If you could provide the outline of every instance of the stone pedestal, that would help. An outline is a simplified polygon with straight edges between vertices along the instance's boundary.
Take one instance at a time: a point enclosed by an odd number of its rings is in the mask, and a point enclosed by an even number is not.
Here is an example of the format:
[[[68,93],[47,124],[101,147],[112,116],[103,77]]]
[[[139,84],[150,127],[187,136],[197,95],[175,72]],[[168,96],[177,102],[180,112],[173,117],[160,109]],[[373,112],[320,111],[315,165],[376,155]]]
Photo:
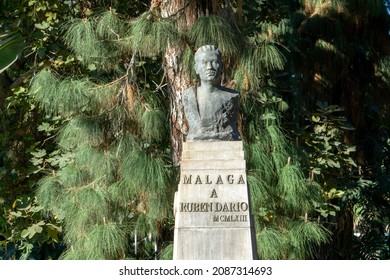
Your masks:
[[[180,180],[178,190],[175,195],[175,213],[174,260],[211,260],[256,259],[256,245],[252,217],[250,212],[249,193],[246,176],[246,165],[241,141],[224,141],[222,142],[187,142],[183,143]]]

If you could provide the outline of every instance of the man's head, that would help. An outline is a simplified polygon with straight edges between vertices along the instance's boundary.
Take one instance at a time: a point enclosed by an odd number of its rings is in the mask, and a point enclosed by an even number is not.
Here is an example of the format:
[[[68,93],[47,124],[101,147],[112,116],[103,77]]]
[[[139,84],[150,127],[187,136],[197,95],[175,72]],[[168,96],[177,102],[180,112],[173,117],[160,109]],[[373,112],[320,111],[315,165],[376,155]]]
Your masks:
[[[222,63],[221,54],[219,50],[215,46],[211,45],[206,45],[199,48],[195,54],[195,68],[196,74],[198,74],[202,82],[212,82],[214,85],[219,86],[221,81]]]

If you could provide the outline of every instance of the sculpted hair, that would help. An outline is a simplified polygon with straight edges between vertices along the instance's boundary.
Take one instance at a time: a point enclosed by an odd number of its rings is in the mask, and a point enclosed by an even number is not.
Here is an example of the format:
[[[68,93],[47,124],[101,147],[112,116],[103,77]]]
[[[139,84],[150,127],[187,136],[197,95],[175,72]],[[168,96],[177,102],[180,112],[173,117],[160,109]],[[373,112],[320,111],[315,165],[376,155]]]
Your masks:
[[[197,50],[195,54],[195,62],[198,61],[200,54],[204,53],[205,52],[214,52],[218,57],[220,62],[221,60],[222,62],[221,54],[220,50],[216,47],[213,45],[204,45]]]

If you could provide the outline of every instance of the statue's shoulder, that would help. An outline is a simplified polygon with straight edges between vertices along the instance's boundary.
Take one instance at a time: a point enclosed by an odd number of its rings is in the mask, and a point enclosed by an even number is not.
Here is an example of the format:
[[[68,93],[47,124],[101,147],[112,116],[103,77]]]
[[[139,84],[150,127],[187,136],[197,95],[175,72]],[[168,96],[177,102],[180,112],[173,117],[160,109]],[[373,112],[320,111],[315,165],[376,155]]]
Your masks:
[[[195,95],[196,91],[195,87],[191,87],[186,89],[182,92],[182,99],[184,103],[187,103],[191,101],[195,98]]]
[[[181,98],[182,98],[182,102],[184,106],[184,109],[188,110],[189,108],[196,105],[196,89],[193,87],[189,87],[191,88],[185,88],[187,89],[183,90]]]
[[[226,99],[233,100],[238,100],[239,96],[239,92],[230,88],[225,87],[221,87],[221,89],[219,89],[223,92],[223,96],[224,95]]]
[[[190,94],[194,94],[196,90],[196,88],[194,87],[190,87],[184,90],[183,91],[183,96],[186,95]]]

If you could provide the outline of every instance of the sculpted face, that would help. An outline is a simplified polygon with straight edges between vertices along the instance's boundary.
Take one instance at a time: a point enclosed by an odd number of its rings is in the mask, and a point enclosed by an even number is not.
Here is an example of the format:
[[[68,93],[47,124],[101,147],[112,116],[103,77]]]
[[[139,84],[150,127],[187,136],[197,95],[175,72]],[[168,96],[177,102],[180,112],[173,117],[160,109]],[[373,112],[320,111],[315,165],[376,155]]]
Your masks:
[[[214,50],[210,50],[206,49],[198,53],[195,59],[195,68],[196,72],[199,76],[202,82],[210,82],[218,84],[220,83],[221,75],[221,59],[218,53]]]

